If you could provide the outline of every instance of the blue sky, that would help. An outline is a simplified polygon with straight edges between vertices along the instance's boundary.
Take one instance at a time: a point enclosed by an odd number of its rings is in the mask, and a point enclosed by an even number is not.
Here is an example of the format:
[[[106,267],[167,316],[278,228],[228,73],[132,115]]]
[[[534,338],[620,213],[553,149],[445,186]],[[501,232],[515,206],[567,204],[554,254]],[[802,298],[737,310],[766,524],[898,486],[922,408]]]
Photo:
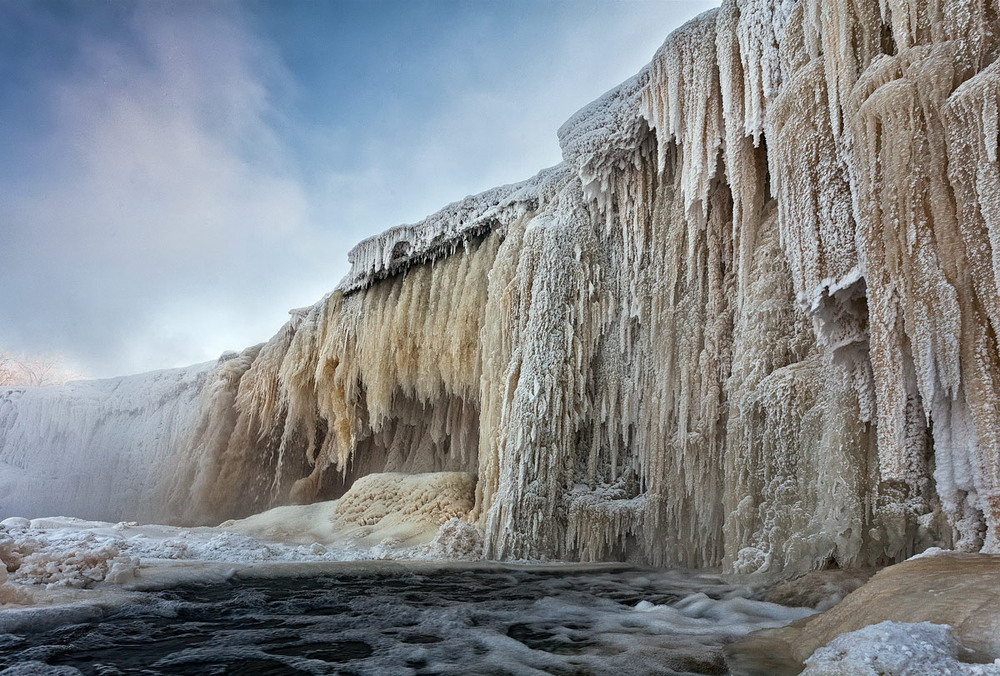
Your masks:
[[[502,183],[518,181],[561,161],[555,131],[573,112],[643,67],[671,29],[718,3],[631,0],[383,1],[112,2],[0,0],[0,347],[14,352],[59,355],[75,370],[96,378],[193,363],[267,339],[287,319],[287,309],[311,304],[334,288],[347,269],[346,253],[356,241],[399,223],[416,221],[452,201]]]

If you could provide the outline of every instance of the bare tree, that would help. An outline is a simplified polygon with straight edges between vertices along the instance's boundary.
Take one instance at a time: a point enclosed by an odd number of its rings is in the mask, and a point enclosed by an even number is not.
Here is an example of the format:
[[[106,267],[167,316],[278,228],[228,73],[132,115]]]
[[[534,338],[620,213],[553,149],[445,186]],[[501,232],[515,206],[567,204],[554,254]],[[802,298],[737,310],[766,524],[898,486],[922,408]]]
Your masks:
[[[0,352],[0,386],[15,384],[16,376],[16,370],[13,361],[9,355],[1,351]]]
[[[8,352],[0,350],[0,386],[41,386],[60,385],[79,376],[63,365],[61,359],[48,355],[27,355],[15,356]]]

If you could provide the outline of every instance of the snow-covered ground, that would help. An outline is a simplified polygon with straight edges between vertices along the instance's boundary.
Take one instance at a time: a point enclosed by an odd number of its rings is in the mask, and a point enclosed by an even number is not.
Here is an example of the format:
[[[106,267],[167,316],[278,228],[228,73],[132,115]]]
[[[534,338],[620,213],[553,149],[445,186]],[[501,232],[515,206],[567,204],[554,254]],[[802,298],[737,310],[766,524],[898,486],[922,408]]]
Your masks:
[[[471,510],[474,480],[464,473],[444,472],[418,475],[372,474],[357,482],[340,500],[276,508],[239,520],[229,520],[216,527],[184,527],[84,520],[70,517],[34,518],[10,517],[0,522],[0,557],[9,576],[5,587],[10,600],[28,604],[45,601],[46,595],[32,594],[30,590],[78,589],[113,586],[124,588],[154,584],[181,562],[197,562],[209,570],[208,564],[248,566],[302,562],[336,562],[393,559],[401,560],[428,559],[474,560],[481,557],[481,540],[475,527],[461,519]]]

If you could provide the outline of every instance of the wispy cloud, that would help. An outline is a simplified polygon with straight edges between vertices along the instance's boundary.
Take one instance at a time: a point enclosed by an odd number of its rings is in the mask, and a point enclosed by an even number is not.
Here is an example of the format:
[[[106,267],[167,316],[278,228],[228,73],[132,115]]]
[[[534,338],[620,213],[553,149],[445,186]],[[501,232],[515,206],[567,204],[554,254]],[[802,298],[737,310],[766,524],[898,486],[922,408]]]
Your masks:
[[[32,176],[5,187],[0,212],[9,246],[0,247],[0,274],[5,292],[1,312],[6,319],[0,336],[23,340],[30,333],[40,350],[65,352],[93,373],[115,368],[134,370],[190,359],[190,344],[209,344],[214,353],[242,342],[247,329],[274,330],[275,318],[261,319],[248,307],[255,302],[266,305],[296,262],[282,242],[308,230],[306,193],[291,170],[292,161],[269,123],[279,113],[269,96],[287,86],[278,62],[225,5],[208,4],[180,13],[164,11],[167,5],[139,5],[112,39],[81,35],[71,70],[41,74],[37,92],[55,126],[34,148]],[[205,311],[238,301],[247,313]]]

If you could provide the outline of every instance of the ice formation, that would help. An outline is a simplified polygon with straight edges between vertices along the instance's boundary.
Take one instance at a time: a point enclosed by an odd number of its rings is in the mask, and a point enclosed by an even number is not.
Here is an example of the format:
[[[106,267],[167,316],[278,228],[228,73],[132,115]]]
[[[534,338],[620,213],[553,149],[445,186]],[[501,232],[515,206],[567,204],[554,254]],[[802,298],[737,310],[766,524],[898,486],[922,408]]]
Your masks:
[[[176,451],[193,432],[202,390],[213,365],[209,364],[103,380],[73,382],[61,387],[30,387],[0,388],[0,517],[42,517],[54,514],[65,514],[89,519],[163,521],[165,504],[156,498],[159,483],[169,474]]]
[[[565,161],[527,181],[467,198],[414,225],[401,226],[362,242],[349,254],[353,268],[337,290],[293,317],[273,339],[218,363],[198,388],[197,412],[145,441],[180,451],[160,455],[158,503],[177,521],[208,523],[289,503],[338,499],[361,477],[377,473],[457,472],[475,476],[475,500],[466,520],[478,528],[485,557],[501,559],[620,559],[657,565],[724,566],[737,572],[781,576],[827,566],[852,567],[898,562],[930,546],[989,551],[1000,549],[1000,171],[998,167],[1000,8],[996,0],[884,0],[878,3],[808,0],[726,0],[670,35],[645,69],[572,117],[558,132]],[[54,409],[12,400],[34,395],[6,393],[0,411],[0,459],[15,465],[40,449],[10,411],[57,438]],[[58,430],[113,424],[88,419],[62,423]],[[135,419],[160,414],[140,403]]]
[[[477,560],[482,558],[482,537],[478,529],[472,524],[458,517],[453,517],[442,523],[429,547],[429,554],[436,558],[454,560]]]
[[[351,488],[338,502],[336,519],[344,523],[359,526],[374,526],[384,523],[388,518],[428,523],[435,529],[450,519],[467,515],[473,506],[475,477],[467,473],[455,472],[410,475],[394,473],[371,474],[357,480]]]
[[[0,604],[32,605],[75,600],[66,590],[95,588],[99,593],[117,588],[146,589],[188,581],[225,579],[238,569],[262,576],[296,574],[287,564],[328,564],[389,559],[410,561],[473,560],[482,559],[482,535],[466,518],[474,503],[475,477],[462,472],[423,474],[371,474],[357,481],[340,500],[277,507],[244,519],[227,521],[215,527],[185,527],[85,520],[71,517],[9,518],[0,523]]]

